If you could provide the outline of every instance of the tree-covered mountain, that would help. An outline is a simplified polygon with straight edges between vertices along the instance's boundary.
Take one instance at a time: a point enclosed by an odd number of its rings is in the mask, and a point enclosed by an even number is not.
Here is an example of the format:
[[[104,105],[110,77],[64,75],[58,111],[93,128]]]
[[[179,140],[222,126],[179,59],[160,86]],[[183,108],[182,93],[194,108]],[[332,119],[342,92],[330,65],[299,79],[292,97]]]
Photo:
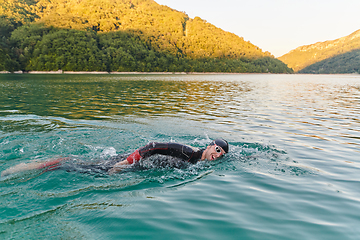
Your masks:
[[[331,58],[326,59],[306,67],[298,72],[300,73],[323,74],[335,74],[356,73],[360,73],[360,49],[359,49],[341,54]]]
[[[191,19],[186,14],[158,4],[151,0],[0,0],[0,29],[1,33],[0,52],[0,70],[55,70],[59,69],[73,71],[151,71],[244,72],[265,72],[285,73],[293,72],[287,66],[266,52],[232,33],[226,32],[199,18]]]
[[[346,53],[360,48],[360,30],[358,30],[353,33],[345,37],[330,41],[320,42],[311,45],[303,46],[299,47],[278,58],[282,61],[297,72],[311,65],[319,62],[323,60],[332,58],[338,56],[340,60],[341,58],[340,56]],[[338,63],[341,61],[334,60]],[[319,67],[321,65],[314,65]]]

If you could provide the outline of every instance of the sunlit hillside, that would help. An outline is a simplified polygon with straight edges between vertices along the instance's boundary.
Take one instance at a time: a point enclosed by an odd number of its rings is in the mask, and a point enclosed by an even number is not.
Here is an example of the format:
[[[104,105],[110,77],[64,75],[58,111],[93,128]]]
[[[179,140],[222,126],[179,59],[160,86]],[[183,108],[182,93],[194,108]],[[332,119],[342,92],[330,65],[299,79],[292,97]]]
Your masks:
[[[233,34],[226,32],[199,18],[191,19],[186,14],[158,4],[152,0],[64,0],[40,0],[37,4],[37,13],[40,18],[39,21],[49,25],[62,28],[83,30],[88,29],[92,29],[97,31],[106,32],[117,30],[132,30],[136,31],[147,39],[156,49],[167,49],[171,51],[180,51],[191,57],[226,57],[237,58],[242,56],[255,57],[269,56],[271,54],[262,52],[262,50],[252,44]]]
[[[80,60],[82,66],[75,69],[84,69],[87,63],[103,62],[95,69],[107,71],[213,71],[240,72],[292,72],[282,62],[274,58],[269,52],[265,52],[256,46],[236,35],[225,31],[198,17],[191,19],[187,14],[156,3],[152,0],[0,0],[0,14],[1,24],[7,29],[9,24],[14,26],[11,34],[7,33],[6,40],[3,41],[1,54],[6,55],[3,59],[16,58],[11,67],[16,69],[17,63],[22,70],[45,70],[68,69]],[[80,53],[86,49],[92,49],[83,60],[73,59],[73,55],[83,58],[85,53]],[[67,56],[64,51],[59,51],[58,48],[70,51],[76,48],[78,53]],[[71,45],[83,41],[88,41],[80,46],[67,47],[64,42]],[[51,43],[57,37],[64,40],[57,39],[56,44]],[[85,68],[89,71],[93,68]],[[3,65],[9,66],[9,63]]]
[[[360,49],[360,30],[358,30],[353,33],[345,37],[340,38],[335,40],[320,42],[313,44],[299,47],[278,58],[285,63],[296,72],[301,70],[308,66],[326,59],[349,52],[356,49]]]
[[[323,60],[306,67],[298,72],[300,73],[323,74],[339,74],[360,73],[360,48],[352,51],[329,58]]]

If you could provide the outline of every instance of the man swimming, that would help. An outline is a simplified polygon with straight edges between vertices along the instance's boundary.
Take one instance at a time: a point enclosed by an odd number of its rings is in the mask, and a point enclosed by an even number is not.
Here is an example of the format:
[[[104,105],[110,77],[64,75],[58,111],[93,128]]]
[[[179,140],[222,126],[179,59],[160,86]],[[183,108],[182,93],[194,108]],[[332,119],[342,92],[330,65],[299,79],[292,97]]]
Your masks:
[[[2,172],[0,176],[6,176],[18,172],[29,170],[41,169],[48,171],[58,169],[63,169],[69,171],[78,171],[82,172],[91,171],[101,172],[111,174],[118,172],[130,165],[141,160],[157,154],[174,157],[190,163],[194,163],[205,160],[213,161],[221,157],[228,152],[229,148],[228,142],[223,139],[215,139],[204,149],[195,148],[190,146],[176,143],[164,143],[152,142],[128,155],[121,154],[111,158],[98,164],[65,164],[72,158],[60,158],[42,162],[21,163]]]

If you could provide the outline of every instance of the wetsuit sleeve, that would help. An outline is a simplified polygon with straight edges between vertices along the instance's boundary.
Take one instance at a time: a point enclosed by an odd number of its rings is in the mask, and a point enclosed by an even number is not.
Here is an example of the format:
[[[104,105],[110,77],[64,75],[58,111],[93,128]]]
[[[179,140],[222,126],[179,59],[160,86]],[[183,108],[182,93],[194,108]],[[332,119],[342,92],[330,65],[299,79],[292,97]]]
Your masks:
[[[139,150],[137,150],[134,152],[125,159],[131,164],[134,162],[138,161],[142,158],[140,154],[139,155]]]
[[[197,160],[201,158],[202,150],[197,149],[186,145],[175,143],[164,143],[152,142],[137,150],[127,158],[128,162],[132,163],[141,159],[141,158],[145,158],[156,154],[166,155],[179,158],[186,161],[193,163],[197,162]]]

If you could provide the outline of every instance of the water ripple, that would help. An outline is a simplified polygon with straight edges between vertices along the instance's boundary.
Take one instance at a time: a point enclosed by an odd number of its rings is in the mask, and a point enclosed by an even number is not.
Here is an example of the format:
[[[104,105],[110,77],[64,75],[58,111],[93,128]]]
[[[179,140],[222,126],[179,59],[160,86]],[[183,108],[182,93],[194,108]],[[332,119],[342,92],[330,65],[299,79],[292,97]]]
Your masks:
[[[119,153],[128,153],[151,141],[175,141],[203,148],[214,138],[223,137],[230,142],[230,153],[220,160],[215,162],[201,162],[194,165],[158,158],[145,160],[113,176],[62,171],[26,172],[0,180],[0,238],[72,238],[85,239],[156,238],[203,239],[356,239],[359,235],[359,190],[360,100],[360,77],[356,75],[303,75],[241,74],[237,75],[123,75],[84,76],[62,75],[0,75],[0,157],[1,171],[17,164],[69,155],[82,161],[97,162]]]

